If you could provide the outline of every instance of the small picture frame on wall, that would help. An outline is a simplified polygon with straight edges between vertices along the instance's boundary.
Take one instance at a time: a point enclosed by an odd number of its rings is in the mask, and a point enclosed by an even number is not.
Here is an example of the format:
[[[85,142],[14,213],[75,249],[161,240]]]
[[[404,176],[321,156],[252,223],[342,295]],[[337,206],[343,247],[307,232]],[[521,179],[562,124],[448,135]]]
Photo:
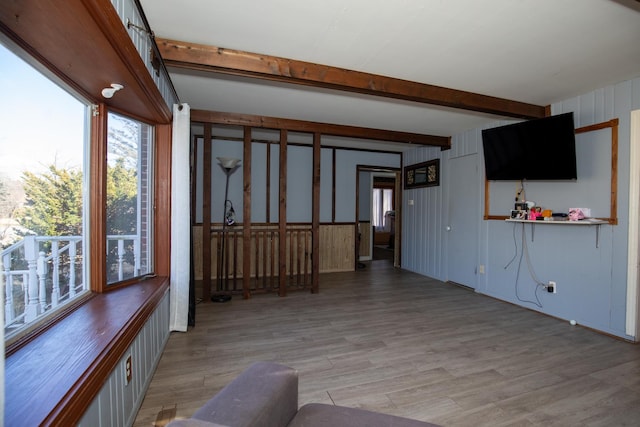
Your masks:
[[[434,159],[429,161],[405,167],[404,170],[404,188],[407,189],[423,187],[439,186],[440,182],[440,159]]]

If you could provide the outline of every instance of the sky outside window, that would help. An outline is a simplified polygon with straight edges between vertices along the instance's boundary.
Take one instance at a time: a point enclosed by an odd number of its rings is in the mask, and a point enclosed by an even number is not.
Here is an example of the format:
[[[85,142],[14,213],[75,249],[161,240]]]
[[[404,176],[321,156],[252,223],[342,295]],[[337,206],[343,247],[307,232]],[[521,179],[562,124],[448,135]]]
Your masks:
[[[0,92],[2,96],[0,102],[0,179],[19,180],[22,172],[26,170],[37,173],[44,172],[49,165],[54,164],[58,167],[66,169],[81,169],[83,159],[84,121],[85,106],[6,48],[0,43]]]

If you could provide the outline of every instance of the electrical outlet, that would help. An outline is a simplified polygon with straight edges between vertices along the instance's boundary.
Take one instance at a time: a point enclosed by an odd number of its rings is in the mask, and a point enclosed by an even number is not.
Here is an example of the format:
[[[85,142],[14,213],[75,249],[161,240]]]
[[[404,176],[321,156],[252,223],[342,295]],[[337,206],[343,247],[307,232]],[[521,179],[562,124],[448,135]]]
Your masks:
[[[485,265],[481,264],[479,266],[479,274],[485,274]]]
[[[547,287],[547,292],[552,293],[556,293],[557,291],[557,285],[555,281],[549,281]]]
[[[131,382],[132,376],[132,359],[130,354],[129,354],[126,359],[125,364],[125,385],[127,385]]]

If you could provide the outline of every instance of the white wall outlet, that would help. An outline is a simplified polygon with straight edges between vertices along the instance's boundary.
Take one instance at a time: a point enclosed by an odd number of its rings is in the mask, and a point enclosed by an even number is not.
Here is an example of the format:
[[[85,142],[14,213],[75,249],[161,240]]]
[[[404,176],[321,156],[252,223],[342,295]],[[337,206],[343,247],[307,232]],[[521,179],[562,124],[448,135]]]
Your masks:
[[[485,274],[485,265],[481,264],[479,266],[479,274]]]
[[[415,205],[414,204],[414,200],[413,199],[409,199],[408,201],[408,205],[411,206]]]

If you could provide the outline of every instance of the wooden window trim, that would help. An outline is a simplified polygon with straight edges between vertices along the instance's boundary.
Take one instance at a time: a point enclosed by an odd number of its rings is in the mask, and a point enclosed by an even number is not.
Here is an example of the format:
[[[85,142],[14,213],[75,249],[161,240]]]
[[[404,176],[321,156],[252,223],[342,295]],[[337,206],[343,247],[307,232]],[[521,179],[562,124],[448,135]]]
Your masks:
[[[89,229],[91,237],[89,243],[90,252],[89,263],[90,268],[89,279],[91,290],[97,292],[104,292],[106,288],[106,217],[107,175],[107,145],[108,113],[107,106],[102,103],[94,107],[95,111],[92,115],[90,143],[90,199],[89,203],[90,207]]]
[[[5,356],[5,424],[10,425],[72,425],[78,422],[117,364],[165,295],[169,286],[170,259],[171,125],[172,114],[135,48],[112,3],[107,0],[92,1],[70,0],[62,7],[54,0],[26,0],[0,8],[0,37],[21,49],[85,99],[95,104],[91,120],[90,216],[88,225],[91,236],[89,260],[91,293],[44,323],[13,346]],[[117,111],[155,126],[154,253],[154,269],[158,277],[120,287],[106,288],[106,225],[105,221],[106,167],[106,129],[107,107],[113,111]],[[105,102],[99,93],[105,85],[105,77],[123,84],[128,89]]]
[[[7,390],[5,406],[5,423],[9,425],[71,425],[79,421],[117,364],[156,308],[169,288],[170,258],[170,199],[171,125],[155,125],[154,254],[155,277],[143,281],[137,280],[106,287],[106,230],[104,205],[106,190],[106,106],[100,105],[96,108],[99,114],[93,117],[91,147],[91,213],[90,222],[91,236],[90,278],[93,292],[68,307],[7,348],[5,355],[5,385]],[[157,212],[166,213],[157,217]]]
[[[165,277],[156,277],[134,285],[95,295],[71,313],[9,356],[5,362],[5,378],[7,391],[5,406],[5,424],[10,425],[75,425],[81,418],[115,367],[158,306],[169,288],[169,279]]]

